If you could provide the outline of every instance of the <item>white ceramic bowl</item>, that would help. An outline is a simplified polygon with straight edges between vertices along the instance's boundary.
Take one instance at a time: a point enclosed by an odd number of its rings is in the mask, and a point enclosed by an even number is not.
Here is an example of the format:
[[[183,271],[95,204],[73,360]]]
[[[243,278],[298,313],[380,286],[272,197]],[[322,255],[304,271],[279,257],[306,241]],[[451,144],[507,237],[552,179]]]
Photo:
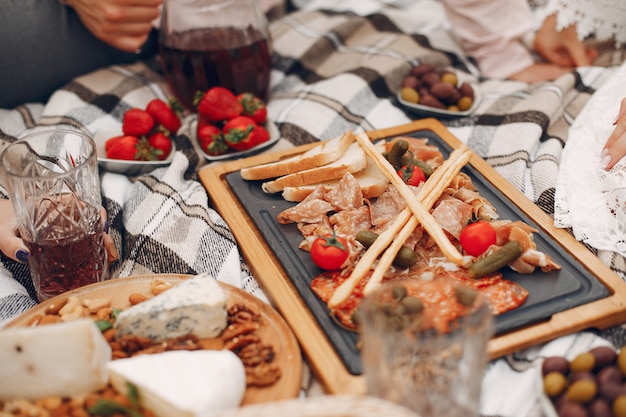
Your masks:
[[[397,98],[403,107],[415,114],[422,117],[448,118],[469,116],[476,110],[480,103],[482,97],[480,93],[479,88],[476,84],[470,83],[474,91],[474,100],[472,105],[467,111],[452,111],[445,109],[439,109],[434,107],[413,103],[402,99],[400,90],[397,94]]]
[[[157,168],[166,166],[170,164],[176,150],[174,142],[171,152],[165,160],[155,161],[138,161],[122,160],[106,158],[105,144],[108,139],[118,136],[122,134],[121,130],[109,129],[104,129],[97,132],[94,138],[96,145],[99,166],[108,171],[131,176],[137,175],[149,172]]]

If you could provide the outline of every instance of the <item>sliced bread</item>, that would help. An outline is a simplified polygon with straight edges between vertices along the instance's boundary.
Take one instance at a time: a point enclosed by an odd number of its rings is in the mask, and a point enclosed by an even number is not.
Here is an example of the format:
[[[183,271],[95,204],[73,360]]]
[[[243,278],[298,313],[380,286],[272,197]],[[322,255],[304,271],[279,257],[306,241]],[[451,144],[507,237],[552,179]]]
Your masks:
[[[366,168],[353,174],[354,177],[359,184],[364,197],[370,199],[379,197],[388,187],[389,181],[386,177],[375,165],[368,156]],[[340,179],[330,181],[295,187],[285,187],[282,193],[282,197],[287,201],[300,202],[315,190],[319,186],[323,186],[329,189],[336,187],[340,183]]]
[[[296,187],[328,181],[340,179],[346,172],[355,173],[361,171],[367,166],[367,158],[364,151],[358,143],[354,142],[348,148],[344,154],[337,160],[331,163],[325,165],[303,170],[277,178],[272,181],[262,183],[262,190],[267,193],[274,193],[283,191],[285,187]]]
[[[303,153],[274,162],[245,168],[240,171],[242,178],[246,180],[262,180],[271,178],[275,178],[324,165],[337,161],[346,151],[351,144],[356,140],[352,132],[347,132],[335,138],[325,141]]]

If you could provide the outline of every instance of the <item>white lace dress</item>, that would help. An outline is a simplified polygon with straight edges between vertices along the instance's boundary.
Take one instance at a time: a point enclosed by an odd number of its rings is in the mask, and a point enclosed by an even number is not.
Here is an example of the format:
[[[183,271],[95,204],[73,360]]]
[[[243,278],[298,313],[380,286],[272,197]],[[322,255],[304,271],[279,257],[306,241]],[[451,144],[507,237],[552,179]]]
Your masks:
[[[626,97],[626,63],[614,72],[615,73],[591,98],[570,128],[568,140],[563,153],[556,187],[555,202],[555,226],[565,228],[570,228],[577,239],[597,249],[611,251],[626,256],[626,158],[622,159],[614,168],[607,172],[600,165],[600,154],[602,147],[613,130],[621,99]],[[614,38],[617,46],[626,44],[626,0],[556,0],[551,2],[557,13],[557,23],[560,29],[576,22],[578,34],[581,40],[592,34],[600,42]]]

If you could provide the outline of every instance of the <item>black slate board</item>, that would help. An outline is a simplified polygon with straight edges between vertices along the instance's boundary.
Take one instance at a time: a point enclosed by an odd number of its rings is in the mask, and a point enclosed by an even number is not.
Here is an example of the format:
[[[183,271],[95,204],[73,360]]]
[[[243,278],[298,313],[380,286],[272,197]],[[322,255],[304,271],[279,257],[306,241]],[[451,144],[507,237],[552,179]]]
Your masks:
[[[309,285],[313,278],[323,272],[311,261],[309,253],[297,248],[303,237],[294,224],[282,225],[276,222],[277,213],[295,204],[286,201],[278,194],[268,195],[261,190],[261,181],[245,181],[237,171],[227,174],[226,180],[282,266],[320,326],[324,331],[349,372],[354,375],[362,374],[359,352],[356,346],[357,334],[339,326],[330,315],[326,305],[312,291]],[[551,315],[609,296],[609,290],[554,240],[537,232],[534,237],[538,249],[552,257],[563,268],[547,273],[537,271],[530,275],[519,274],[507,268],[503,272],[504,278],[517,282],[528,291],[529,295],[525,303],[516,309],[497,316],[495,320],[496,336],[521,327],[549,319]],[[470,176],[480,194],[495,206],[500,219],[520,220],[538,229],[537,225],[500,191],[496,189],[476,170],[467,165],[462,171]],[[404,135],[428,139],[430,143],[438,146],[446,159],[451,151],[451,147],[431,130],[420,130]]]

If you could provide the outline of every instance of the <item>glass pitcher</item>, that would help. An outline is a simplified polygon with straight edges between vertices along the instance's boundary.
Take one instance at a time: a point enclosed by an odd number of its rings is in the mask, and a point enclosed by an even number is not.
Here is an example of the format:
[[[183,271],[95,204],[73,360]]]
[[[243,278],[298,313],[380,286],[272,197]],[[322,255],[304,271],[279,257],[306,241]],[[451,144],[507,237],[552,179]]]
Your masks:
[[[159,41],[159,55],[164,75],[177,99],[188,109],[193,110],[194,98],[199,91],[203,93],[211,87],[220,86],[227,88],[236,94],[250,92],[263,100],[267,99],[270,76],[271,44],[267,20],[256,0],[166,0],[163,5]]]

